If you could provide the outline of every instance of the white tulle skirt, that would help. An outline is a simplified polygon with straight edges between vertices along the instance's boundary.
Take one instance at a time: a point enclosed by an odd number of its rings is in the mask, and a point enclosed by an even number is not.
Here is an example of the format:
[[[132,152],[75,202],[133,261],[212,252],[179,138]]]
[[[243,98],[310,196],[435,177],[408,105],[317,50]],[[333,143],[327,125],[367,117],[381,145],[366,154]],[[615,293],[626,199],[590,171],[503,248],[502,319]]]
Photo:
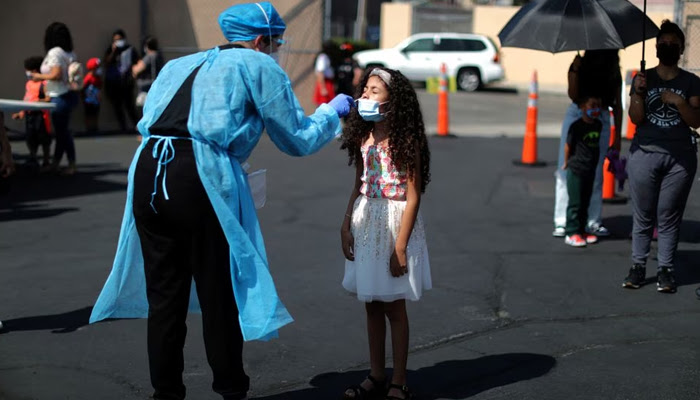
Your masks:
[[[399,231],[402,216],[407,202],[378,198],[368,198],[362,195],[355,202],[352,215],[351,230],[354,237],[354,261],[346,260],[343,287],[351,293],[355,293],[360,301],[368,302],[377,301],[389,302],[401,299],[417,301],[424,291],[432,288],[429,260],[422,217],[419,212],[407,246],[407,263],[408,273],[400,277],[393,277],[389,271],[390,259]]]

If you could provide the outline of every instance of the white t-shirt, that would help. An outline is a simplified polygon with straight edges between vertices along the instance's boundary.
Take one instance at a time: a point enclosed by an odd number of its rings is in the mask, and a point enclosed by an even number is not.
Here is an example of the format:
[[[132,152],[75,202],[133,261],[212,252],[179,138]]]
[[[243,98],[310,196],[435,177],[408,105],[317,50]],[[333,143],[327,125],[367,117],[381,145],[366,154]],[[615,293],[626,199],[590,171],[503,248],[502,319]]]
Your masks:
[[[49,73],[53,67],[58,66],[61,68],[61,78],[58,80],[50,80],[46,81],[46,94],[50,97],[57,97],[69,91],[70,90],[68,74],[68,71],[70,63],[77,59],[73,52],[66,52],[60,47],[54,47],[48,51],[42,63],[40,71],[43,75]]]
[[[320,53],[317,57],[315,65],[315,72],[322,72],[326,79],[331,79],[334,77],[334,73],[333,69],[331,65],[330,58],[324,53]]]

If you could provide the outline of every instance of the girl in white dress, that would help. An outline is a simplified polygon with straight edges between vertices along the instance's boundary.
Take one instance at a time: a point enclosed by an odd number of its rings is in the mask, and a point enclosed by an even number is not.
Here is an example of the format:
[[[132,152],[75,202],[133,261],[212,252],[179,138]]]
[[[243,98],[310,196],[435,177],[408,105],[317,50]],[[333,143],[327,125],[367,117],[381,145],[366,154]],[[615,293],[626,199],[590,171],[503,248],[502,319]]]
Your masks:
[[[344,394],[344,399],[362,399],[373,398],[402,399],[411,398],[406,383],[406,369],[408,350],[408,322],[405,300],[419,300],[423,291],[432,288],[427,248],[422,218],[419,211],[420,198],[430,180],[429,164],[430,156],[422,116],[416,94],[407,78],[397,71],[383,68],[374,68],[366,73],[358,89],[357,111],[351,112],[344,130],[342,148],[348,151],[351,163],[356,166],[356,178],[341,230],[342,249],[346,259],[343,287],[366,304],[371,370],[366,380],[347,389]],[[390,321],[393,355],[393,375],[388,386],[385,371],[385,348],[386,318]]]

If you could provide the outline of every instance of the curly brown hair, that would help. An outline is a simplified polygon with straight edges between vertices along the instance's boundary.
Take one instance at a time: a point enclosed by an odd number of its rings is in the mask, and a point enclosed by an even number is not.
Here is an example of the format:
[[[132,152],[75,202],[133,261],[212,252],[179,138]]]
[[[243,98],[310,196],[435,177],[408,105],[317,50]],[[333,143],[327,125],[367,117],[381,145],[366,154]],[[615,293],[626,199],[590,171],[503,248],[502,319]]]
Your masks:
[[[425,192],[426,187],[431,180],[430,169],[430,153],[421,110],[416,93],[408,79],[399,71],[381,67],[376,67],[389,73],[392,77],[388,86],[389,99],[385,106],[385,120],[388,126],[388,141],[392,162],[396,168],[406,172],[409,178],[413,178],[417,168],[415,157],[417,149],[420,155],[420,174],[422,183],[421,192]],[[341,140],[341,149],[348,150],[349,160],[348,165],[362,165],[361,146],[367,140],[375,122],[367,122],[362,119],[356,109],[353,109],[347,117]],[[369,78],[372,68],[365,71],[355,93],[355,98],[360,98]]]

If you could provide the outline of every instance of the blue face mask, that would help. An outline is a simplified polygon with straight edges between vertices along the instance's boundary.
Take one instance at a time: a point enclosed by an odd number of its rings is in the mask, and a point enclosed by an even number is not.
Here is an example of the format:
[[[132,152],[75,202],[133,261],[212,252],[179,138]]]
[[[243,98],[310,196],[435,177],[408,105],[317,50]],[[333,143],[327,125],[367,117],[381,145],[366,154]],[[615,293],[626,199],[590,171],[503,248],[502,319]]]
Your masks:
[[[592,109],[587,109],[586,112],[587,116],[594,119],[599,117],[601,112],[601,109],[599,108],[590,108]]]
[[[380,113],[379,109],[380,105],[385,103],[380,103],[374,100],[364,99],[357,99],[357,106],[358,112],[362,118],[366,121],[371,122],[380,122],[384,120],[384,114]]]

